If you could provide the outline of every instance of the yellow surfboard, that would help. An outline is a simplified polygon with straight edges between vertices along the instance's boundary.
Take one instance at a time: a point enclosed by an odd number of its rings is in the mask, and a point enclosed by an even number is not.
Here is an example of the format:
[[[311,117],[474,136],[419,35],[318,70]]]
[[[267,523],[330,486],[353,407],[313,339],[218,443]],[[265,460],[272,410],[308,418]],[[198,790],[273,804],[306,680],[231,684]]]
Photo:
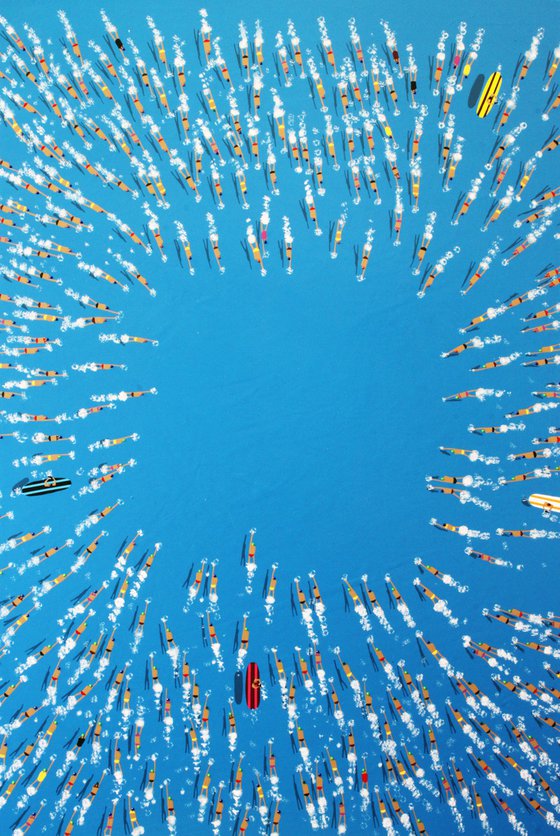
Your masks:
[[[479,118],[485,118],[490,112],[495,103],[502,84],[502,76],[500,72],[497,71],[492,73],[485,85],[481,95],[479,99],[476,112]]]
[[[549,511],[560,512],[560,497],[548,495],[536,494],[531,494],[528,499],[529,504],[534,507]]]

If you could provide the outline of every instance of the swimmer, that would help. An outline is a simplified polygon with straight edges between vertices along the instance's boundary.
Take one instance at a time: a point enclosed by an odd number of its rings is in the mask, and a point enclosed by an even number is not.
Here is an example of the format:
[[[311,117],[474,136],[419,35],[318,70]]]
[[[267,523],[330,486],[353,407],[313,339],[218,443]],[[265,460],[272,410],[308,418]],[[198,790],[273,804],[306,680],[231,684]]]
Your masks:
[[[550,323],[545,324],[533,327],[528,327],[521,329],[521,333],[542,333],[557,330],[560,326],[559,320],[555,320]]]
[[[18,829],[19,833],[23,836],[28,833],[32,826],[35,822],[43,809],[47,801],[42,800],[37,810],[28,815],[26,819]]]
[[[440,522],[434,519],[430,521],[432,525],[440,530],[451,533],[455,533],[461,536],[466,536],[468,533],[468,527],[464,525],[456,525],[444,522]]]
[[[363,246],[360,267],[360,273],[358,277],[358,281],[363,281],[365,278],[367,268],[372,249],[372,243],[368,240]]]
[[[507,174],[511,167],[512,161],[511,156],[503,158],[498,171],[495,182],[494,188],[490,191],[490,196],[495,197],[502,184],[506,178]]]
[[[246,654],[248,649],[250,632],[247,626],[247,616],[244,614],[243,619],[240,646],[240,652]]]
[[[500,434],[504,433],[508,431],[508,425],[504,425],[494,426],[481,426],[475,427],[475,426],[468,428],[472,433],[480,435],[489,434]]]
[[[520,538],[527,537],[531,538],[533,534],[533,530],[521,529],[501,529],[500,527],[497,531],[498,536],[507,537]]]
[[[508,458],[513,461],[525,459],[548,458],[551,454],[550,448],[540,448],[542,449],[528,451],[509,455]]]
[[[539,413],[542,409],[544,405],[538,403],[526,408],[521,408],[510,413],[506,413],[506,417],[511,418],[517,417],[528,416]]]
[[[509,363],[509,358],[502,357],[496,360],[485,363],[471,368],[470,371],[475,372],[499,368]]]
[[[555,428],[552,427],[548,430],[554,434],[547,437],[535,439],[533,443],[538,443],[553,444],[560,443],[560,436]]]
[[[491,263],[489,259],[483,259],[478,266],[475,272],[468,280],[467,287],[461,292],[465,294],[469,292],[485,274],[489,268]]]
[[[543,30],[540,30],[532,39],[530,48],[523,54],[521,66],[517,80],[514,82],[514,86],[518,86],[520,82],[526,78],[528,71],[538,54],[538,50],[543,34]]]
[[[469,398],[480,398],[480,389],[470,389],[472,390],[467,390],[450,395],[441,399],[445,402],[454,402],[462,400]]]

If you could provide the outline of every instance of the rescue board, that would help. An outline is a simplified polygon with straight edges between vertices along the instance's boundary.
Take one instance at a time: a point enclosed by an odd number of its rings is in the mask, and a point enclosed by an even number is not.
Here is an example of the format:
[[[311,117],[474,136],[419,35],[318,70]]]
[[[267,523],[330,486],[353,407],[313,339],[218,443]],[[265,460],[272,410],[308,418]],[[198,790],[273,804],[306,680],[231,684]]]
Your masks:
[[[21,488],[22,494],[29,496],[37,496],[66,490],[71,484],[71,480],[67,478],[53,477],[47,477],[46,479],[37,481],[29,482]]]
[[[491,74],[483,90],[477,105],[477,116],[480,118],[485,118],[491,111],[497,99],[502,83],[502,76],[500,72],[496,71]]]
[[[258,708],[260,701],[260,690],[261,686],[259,668],[255,662],[250,662],[247,668],[246,675],[246,701],[249,708],[253,710]]]
[[[528,499],[528,503],[532,506],[543,510],[560,512],[560,497],[550,495],[536,494],[531,494]]]

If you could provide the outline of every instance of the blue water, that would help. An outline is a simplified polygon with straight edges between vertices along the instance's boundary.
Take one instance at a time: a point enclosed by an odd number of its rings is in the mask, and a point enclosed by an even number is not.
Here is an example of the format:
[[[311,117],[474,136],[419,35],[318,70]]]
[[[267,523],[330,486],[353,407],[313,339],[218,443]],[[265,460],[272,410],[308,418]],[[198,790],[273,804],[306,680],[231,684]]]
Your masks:
[[[110,249],[133,261],[158,292],[153,299],[137,284],[126,294],[75,269],[72,258],[55,265],[64,285],[28,292],[60,306],[69,317],[90,316],[63,293],[68,286],[124,312],[120,323],[63,332],[61,347],[31,366],[68,370],[69,377],[5,410],[72,414],[96,395],[157,387],[157,393],[52,430],[76,434],[75,459],[52,465],[53,474],[73,478],[73,490],[35,500],[9,496],[13,486],[33,469],[12,461],[44,450],[8,439],[1,441],[1,514],[13,508],[15,520],[1,520],[0,540],[49,525],[53,531],[33,544],[42,551],[71,537],[82,550],[102,528],[108,533],[83,572],[51,592],[0,663],[6,684],[35,642],[45,643],[61,631],[56,625],[74,596],[82,597],[108,577],[119,550],[140,529],[144,532],[132,561],[163,543],[138,600],[152,600],[139,653],[131,656],[129,627],[138,604],[128,597],[109,671],[128,662],[134,715],[143,704],[145,725],[139,761],[123,754],[125,782],[120,789],[109,775],[80,829],[95,834],[113,799],[131,794],[146,834],[168,833],[160,814],[160,789],[167,778],[176,802],[178,834],[211,831],[198,817],[192,756],[185,752],[181,700],[158,634],[164,616],[211,703],[211,747],[202,761],[202,777],[211,757],[212,792],[225,780],[223,833],[238,826],[227,789],[231,762],[245,752],[242,815],[251,799],[255,768],[262,774],[264,745],[273,737],[279,769],[283,832],[309,829],[307,813],[297,808],[292,782],[301,759],[292,752],[278,686],[268,682],[269,650],[277,645],[289,675],[294,647],[308,648],[306,629],[290,609],[291,582],[314,571],[327,609],[328,636],[318,636],[327,675],[335,675],[332,650],[339,646],[357,678],[366,677],[378,714],[386,707],[386,675],[373,669],[357,615],[344,609],[342,574],[357,588],[364,572],[395,630],[389,635],[370,614],[374,640],[395,667],[401,658],[412,674],[422,674],[444,723],[436,729],[442,763],[455,756],[469,782],[475,779],[493,830],[508,830],[507,818],[492,807],[486,777],[476,774],[465,749],[472,742],[444,719],[446,698],[466,716],[468,708],[434,660],[422,665],[414,630],[421,629],[451,662],[537,738],[555,761],[557,738],[537,725],[517,696],[494,690],[486,664],[464,653],[462,635],[510,649],[511,629],[485,620],[481,611],[496,604],[542,614],[558,609],[557,542],[497,538],[496,528],[558,528],[521,503],[533,488],[556,494],[556,478],[496,489],[498,478],[534,468],[532,462],[509,463],[507,454],[531,449],[531,439],[560,423],[554,410],[523,419],[528,429],[499,436],[473,436],[467,426],[501,424],[505,413],[534,403],[531,393],[556,380],[553,369],[524,369],[518,361],[496,371],[470,375],[473,365],[554,342],[554,335],[520,335],[520,316],[556,301],[553,292],[482,327],[480,337],[499,335],[503,342],[445,360],[439,355],[465,340],[458,330],[490,306],[535,285],[535,277],[558,257],[557,220],[530,252],[502,269],[501,256],[467,298],[458,294],[470,262],[478,263],[498,235],[503,249],[516,239],[517,203],[485,234],[480,231],[490,204],[487,184],[459,227],[449,224],[456,201],[489,157],[496,135],[467,108],[468,83],[452,104],[465,150],[452,191],[444,193],[438,167],[436,101],[427,87],[427,73],[442,27],[449,32],[448,51],[460,20],[468,22],[467,47],[479,26],[486,32],[473,76],[501,67],[507,92],[520,54],[541,25],[546,34],[508,127],[527,122],[511,172],[542,146],[556,121],[542,122],[545,57],[558,42],[554,3],[471,5],[466,9],[424,3],[421,10],[356,3],[347,10],[330,2],[289,9],[270,3],[244,3],[242,14],[251,37],[256,17],[264,28],[266,64],[261,133],[266,130],[274,37],[291,16],[303,45],[319,66],[317,17],[324,14],[338,60],[347,52],[347,17],[354,15],[363,45],[384,43],[379,18],[386,17],[397,35],[401,57],[411,41],[419,67],[419,99],[429,106],[421,149],[423,173],[419,214],[412,214],[406,200],[401,247],[393,247],[388,215],[395,192],[382,170],[382,137],[376,133],[378,181],[383,203],[376,207],[364,192],[356,207],[339,171],[324,163],[326,195],[315,198],[323,237],[314,236],[300,209],[306,175],[295,173],[277,147],[279,196],[272,198],[266,277],[244,257],[246,218],[257,223],[266,189],[262,171],[247,170],[249,210],[236,202],[228,165],[221,171],[226,209],[216,209],[203,176],[201,205],[171,179],[166,158],[155,158],[168,186],[169,209],[157,211],[168,261],[120,241],[107,219],[89,214],[94,232],[52,234],[117,276]],[[200,26],[196,10],[174,2],[155,7],[109,2],[102,5],[123,38],[131,36],[151,65],[145,14],[153,14],[170,54],[173,33],[184,37],[193,123],[195,118],[198,65],[192,32]],[[257,713],[237,708],[238,744],[232,757],[221,734],[222,714],[233,691],[233,636],[243,613],[250,613],[250,659],[259,662],[268,694]],[[59,758],[41,793],[49,805],[33,827],[54,834],[77,802],[73,797],[58,816],[52,812],[64,744],[106,705],[106,679],[59,727],[46,755]],[[196,601],[185,614],[186,576],[204,559],[217,561],[219,604],[213,615],[227,669],[218,671],[209,648],[202,646],[200,622],[209,601]],[[299,687],[298,712],[314,764],[328,744],[347,780],[338,726],[326,711],[325,696],[309,699]],[[432,209],[439,214],[427,264],[459,246],[459,252],[422,301],[416,297],[419,278],[410,274],[415,241]],[[28,21],[60,64],[61,23],[44,3],[6,4],[1,9],[21,36]],[[140,232],[144,219],[141,203],[73,169],[67,178]],[[359,770],[366,755],[371,788],[384,784],[379,743],[335,676],[347,720],[354,720]],[[426,475],[479,475],[494,483],[475,492],[493,506],[489,511],[426,491]],[[234,53],[240,10],[209,2],[208,15],[236,84],[242,111],[246,104]],[[454,628],[413,589],[417,555],[470,588],[463,594],[428,575],[421,581],[446,600],[460,623]],[[406,812],[411,801],[431,834],[458,828],[446,805],[424,789],[417,800],[404,788],[389,788]],[[143,677],[149,653],[155,652],[162,684],[170,689],[175,723],[169,745]],[[69,570],[71,553],[62,551],[55,566],[2,575],[5,599],[26,591],[45,576]],[[80,779],[96,779],[110,763],[109,751],[117,727],[125,738],[127,726],[114,708],[103,717],[102,757],[87,761]],[[288,113],[306,113],[308,134],[325,123],[310,97],[306,81],[279,90]],[[101,44],[103,28],[94,3],[66,9],[84,52],[90,38]],[[515,793],[509,802],[531,833],[545,832],[545,823],[515,796],[524,782],[493,760],[497,775]],[[7,704],[3,718],[41,700],[47,659],[29,672],[29,682]],[[136,463],[98,492],[78,495],[93,467],[134,457]],[[414,127],[401,79],[395,79],[401,100],[398,118],[384,106],[399,142],[399,167],[406,173],[406,133]],[[379,827],[352,788],[345,786],[348,834]],[[192,277],[176,260],[174,220],[182,220],[190,236],[196,273]],[[205,211],[212,211],[218,228],[225,273],[204,255]],[[131,180],[127,158],[96,141],[87,156]],[[540,654],[519,651],[514,673],[533,684],[546,678]],[[251,595],[240,559],[244,538],[254,526],[258,568]],[[412,747],[435,786],[437,777],[421,744],[398,720],[390,720],[396,740]],[[294,273],[288,276],[278,256],[284,214],[289,214],[294,236]],[[440,455],[439,445],[474,448],[501,461],[494,467]],[[557,163],[552,154],[541,161],[524,197],[556,183]],[[444,404],[442,397],[480,385],[506,390],[503,397]],[[273,564],[278,564],[277,600],[271,625],[266,623],[261,588]],[[336,262],[329,255],[328,230],[346,202],[349,218]],[[366,281],[357,283],[354,247],[360,252],[368,227],[376,230]],[[110,629],[107,594],[96,602],[85,642]],[[417,628],[407,628],[385,590],[387,572],[409,606]],[[18,166],[32,158],[4,125],[1,156]],[[432,518],[492,534],[489,542],[440,532],[428,524]],[[124,504],[99,525],[75,535],[77,522],[120,498]],[[157,756],[156,803],[146,804],[140,785],[148,759]],[[35,736],[52,707],[16,731],[8,754]],[[159,346],[100,343],[101,332],[150,336]],[[169,144],[186,154],[175,129],[145,96],[145,108],[165,130]],[[87,450],[97,439],[139,433],[140,440],[109,450]],[[81,374],[70,366],[93,361],[127,364],[127,370]],[[467,545],[512,563],[506,568],[474,560],[463,553]],[[485,717],[520,763],[523,755],[504,730],[501,718]],[[14,832],[20,788],[3,814],[2,834]],[[481,827],[457,793],[466,831]],[[114,834],[131,830],[120,800]],[[0,557],[17,563],[31,556],[25,545]],[[256,808],[251,810],[250,832],[265,832]],[[558,766],[542,767],[552,786],[558,785]],[[59,695],[72,671],[72,654],[66,659]],[[1,291],[15,295],[22,289],[3,280]],[[3,184],[3,200],[22,196]],[[89,115],[96,119],[104,104],[97,100]],[[57,132],[78,148],[77,137]],[[488,739],[482,758],[493,759]]]

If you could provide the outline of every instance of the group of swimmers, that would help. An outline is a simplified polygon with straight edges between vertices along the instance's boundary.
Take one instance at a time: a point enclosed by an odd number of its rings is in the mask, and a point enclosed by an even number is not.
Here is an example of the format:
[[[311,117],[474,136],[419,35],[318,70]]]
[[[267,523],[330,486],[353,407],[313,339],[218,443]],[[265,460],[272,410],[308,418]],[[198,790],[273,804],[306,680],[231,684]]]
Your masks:
[[[48,524],[1,538],[2,573],[15,587],[1,603],[0,655],[12,672],[1,685],[0,801],[14,836],[48,825],[66,836],[81,828],[106,835],[156,833],[155,815],[169,834],[189,833],[198,826],[280,834],[293,823],[345,833],[359,826],[426,835],[436,802],[444,803],[459,830],[469,815],[488,831],[490,816],[503,817],[520,833],[530,832],[536,816],[558,828],[558,767],[552,755],[557,742],[558,616],[497,608],[483,613],[493,628],[513,627],[512,649],[466,636],[461,652],[489,666],[492,675],[482,688],[455,668],[438,638],[419,630],[428,608],[451,629],[459,623],[447,598],[462,594],[463,585],[443,570],[421,560],[415,582],[403,591],[390,577],[375,591],[367,578],[343,578],[339,603],[322,596],[317,574],[287,582],[274,565],[263,577],[263,611],[241,613],[231,655],[220,617],[217,562],[202,561],[185,579],[185,611],[156,615],[154,597],[145,587],[159,567],[157,542],[140,555],[141,530],[131,535],[106,566],[110,527],[123,502],[114,495],[74,527],[81,545],[70,560],[72,540],[52,542]],[[233,254],[223,255],[218,213],[236,203],[245,217],[257,194],[262,209],[242,227],[243,255],[263,276],[272,253],[273,210],[280,191],[296,191],[310,237],[329,228],[328,249],[334,259],[346,246],[354,206],[390,204],[391,243],[401,246],[406,237],[405,203],[413,216],[421,207],[428,87],[436,102],[442,189],[450,192],[464,166],[460,100],[484,40],[479,29],[468,47],[463,23],[453,40],[443,31],[428,75],[419,71],[412,44],[399,51],[395,33],[382,21],[383,46],[363,46],[355,21],[349,21],[349,50],[336,49],[321,18],[318,55],[302,44],[292,21],[268,51],[260,22],[251,37],[243,24],[229,63],[206,13],[202,12],[191,54],[177,35],[170,46],[151,18],[149,47],[143,52],[104,15],[101,43],[78,36],[64,12],[62,56],[46,52],[32,25],[19,33],[4,18],[0,66],[2,130],[16,145],[0,159],[2,280],[1,359],[3,412],[0,441],[31,444],[17,466],[30,461],[47,480],[57,460],[84,466],[80,422],[157,393],[147,382],[54,414],[36,406],[45,387],[66,386],[80,374],[125,374],[128,366],[110,353],[64,370],[60,347],[71,332],[98,328],[101,346],[158,346],[153,336],[121,333],[123,291],[162,292],[157,277],[172,252],[192,275],[203,259],[223,273]],[[512,163],[527,126],[506,127],[542,45],[540,32],[520,59],[509,94],[497,104],[496,138],[485,168],[460,195],[450,222],[461,226],[493,172],[484,229],[502,226],[560,142],[555,130],[530,150],[516,180]],[[509,246],[504,268],[551,232],[559,191],[548,184],[516,216],[513,226],[524,233]],[[432,210],[414,244],[412,274],[420,275],[420,295],[448,277],[460,246],[431,255],[437,213]],[[230,680],[255,657],[261,666],[259,717],[275,704],[281,720],[257,750],[252,710],[235,702]],[[480,437],[519,429],[554,405],[557,384],[539,384],[534,403],[509,410],[504,423],[469,427]],[[559,437],[553,428],[512,454],[512,461],[547,458],[546,465],[502,479],[503,484],[551,477]],[[470,320],[468,333],[559,285],[559,268],[549,266],[530,289]],[[451,470],[428,478],[430,492],[465,503],[475,499],[484,479]],[[124,454],[89,470],[82,495],[112,490],[135,461]],[[353,235],[357,279],[371,275],[380,235],[370,225]],[[294,246],[297,210],[276,222],[281,263],[290,275],[300,262]],[[468,272],[463,293],[480,293],[500,250],[493,245]],[[528,313],[521,330],[534,336],[557,329],[557,304]],[[266,650],[259,633],[274,624],[287,600],[299,634],[294,643],[277,631]],[[560,103],[554,86],[559,51],[552,50],[546,62],[542,115],[549,117]],[[204,211],[204,246],[196,247],[182,217],[167,220],[190,197],[189,212]],[[117,237],[105,259],[84,256],[89,234],[102,228]],[[99,438],[88,451],[127,449],[139,438],[127,428]],[[560,348],[555,342],[526,353],[530,369],[559,363]],[[260,572],[252,531],[244,556],[248,597]],[[498,375],[522,354],[486,358],[471,371]],[[340,213],[325,219],[320,199],[343,182]],[[434,528],[471,540],[482,534],[465,524],[433,520]],[[296,87],[310,91],[313,110],[291,113],[286,106]],[[478,387],[447,396],[449,402],[480,401],[501,391]],[[57,609],[51,635],[37,636],[38,612],[48,606]],[[492,455],[446,446],[443,453],[494,464]],[[491,344],[474,336],[447,353],[451,357]],[[406,634],[417,652],[415,669],[403,661],[400,640]],[[467,546],[468,556],[496,566],[505,560]],[[413,131],[397,130],[404,101],[414,120]],[[443,726],[464,735],[465,748],[448,746]],[[500,537],[533,537],[533,528],[500,529]],[[352,641],[331,622],[347,617]],[[531,707],[522,724],[510,718],[523,705]],[[224,677],[223,694],[211,688],[214,675]],[[439,698],[443,670],[448,696]]]

